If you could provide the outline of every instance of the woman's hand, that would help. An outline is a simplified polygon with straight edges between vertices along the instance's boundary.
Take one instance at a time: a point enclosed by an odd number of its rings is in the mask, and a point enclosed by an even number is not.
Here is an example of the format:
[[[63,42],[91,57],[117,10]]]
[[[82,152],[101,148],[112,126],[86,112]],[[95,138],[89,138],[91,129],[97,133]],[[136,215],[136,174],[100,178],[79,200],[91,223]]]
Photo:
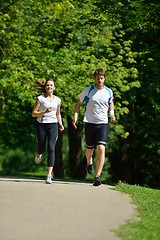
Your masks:
[[[51,107],[47,108],[48,109],[44,112],[47,113],[52,111],[52,107]]]
[[[59,130],[62,131],[64,130],[64,126],[59,124]]]

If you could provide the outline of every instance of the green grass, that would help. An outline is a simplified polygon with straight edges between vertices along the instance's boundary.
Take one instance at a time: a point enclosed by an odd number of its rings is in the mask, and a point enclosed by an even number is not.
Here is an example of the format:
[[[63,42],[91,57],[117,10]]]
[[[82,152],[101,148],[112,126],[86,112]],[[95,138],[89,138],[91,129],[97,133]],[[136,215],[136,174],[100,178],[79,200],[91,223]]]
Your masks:
[[[125,225],[121,226],[117,233],[119,237],[120,237],[124,240],[159,240],[160,238],[160,190],[157,190],[138,186],[134,185],[125,184],[120,182],[120,183],[116,185],[116,190],[123,192],[129,195],[133,201],[133,202],[137,207],[139,220],[135,220],[127,222]]]

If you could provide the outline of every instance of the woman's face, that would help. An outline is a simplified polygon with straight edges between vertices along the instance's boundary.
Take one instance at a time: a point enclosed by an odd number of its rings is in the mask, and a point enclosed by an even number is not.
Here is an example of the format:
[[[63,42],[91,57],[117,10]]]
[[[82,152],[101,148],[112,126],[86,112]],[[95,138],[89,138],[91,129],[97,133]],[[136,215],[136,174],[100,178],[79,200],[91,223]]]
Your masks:
[[[53,81],[52,80],[48,80],[45,85],[45,89],[47,93],[52,93],[54,91],[55,87],[55,85]]]

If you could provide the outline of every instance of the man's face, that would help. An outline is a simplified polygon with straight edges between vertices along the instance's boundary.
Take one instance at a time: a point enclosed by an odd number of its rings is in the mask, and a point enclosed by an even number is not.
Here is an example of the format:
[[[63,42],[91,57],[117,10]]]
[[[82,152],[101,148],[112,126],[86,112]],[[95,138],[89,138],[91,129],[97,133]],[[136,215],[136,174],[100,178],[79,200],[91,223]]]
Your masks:
[[[100,89],[104,87],[104,85],[105,77],[102,75],[96,75],[95,78],[95,84],[96,88]]]

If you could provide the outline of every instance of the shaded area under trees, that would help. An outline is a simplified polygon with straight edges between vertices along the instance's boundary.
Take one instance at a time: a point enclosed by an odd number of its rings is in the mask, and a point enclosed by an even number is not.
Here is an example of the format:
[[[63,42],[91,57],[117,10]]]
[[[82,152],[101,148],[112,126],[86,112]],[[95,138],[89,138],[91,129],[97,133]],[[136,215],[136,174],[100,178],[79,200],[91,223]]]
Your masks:
[[[62,113],[67,123],[69,150],[67,163],[64,164],[62,151],[63,133],[59,138],[56,149],[55,176],[61,178],[65,176],[65,166],[70,177],[84,179],[86,175],[84,152],[82,148],[83,119],[83,108],[80,112],[78,130],[73,129],[71,122],[75,102],[80,91],[85,87],[93,83],[92,74],[96,68],[101,67],[107,70],[106,84],[113,89],[115,100],[116,124],[110,126],[110,140],[107,151],[110,165],[110,176],[113,181],[123,180],[133,184],[138,184],[158,188],[159,184],[160,156],[159,135],[160,107],[159,103],[160,81],[159,50],[160,46],[159,33],[159,28],[160,3],[155,0],[151,2],[142,0],[138,1],[114,0],[105,2],[88,0],[82,1],[53,1],[47,0],[27,1],[6,1],[2,0],[0,4],[1,9],[0,28],[1,39],[0,40],[0,68],[0,135],[1,151],[19,148],[28,154],[28,158],[32,159],[35,151],[34,121],[31,117],[31,110],[37,95],[34,85],[34,80],[57,76],[56,85],[56,93],[62,100]],[[14,168],[12,161],[6,160],[8,169]],[[31,165],[25,170],[36,171],[30,159]],[[8,160],[13,157],[6,156]]]

